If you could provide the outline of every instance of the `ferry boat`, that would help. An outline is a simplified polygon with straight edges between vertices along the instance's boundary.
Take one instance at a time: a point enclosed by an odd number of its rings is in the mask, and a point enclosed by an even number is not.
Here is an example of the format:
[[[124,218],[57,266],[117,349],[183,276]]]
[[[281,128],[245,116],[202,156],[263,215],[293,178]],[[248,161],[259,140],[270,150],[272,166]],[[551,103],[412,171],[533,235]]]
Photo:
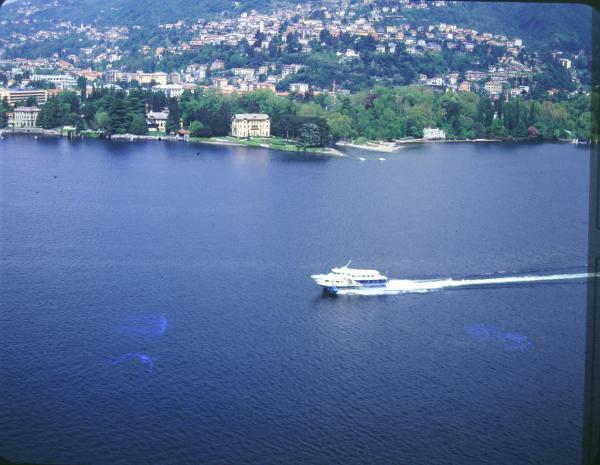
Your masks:
[[[352,289],[386,287],[388,281],[388,277],[376,270],[366,269],[357,269],[349,268],[350,260],[345,266],[332,269],[330,273],[326,274],[321,274],[311,275],[311,278],[328,293],[335,294],[341,289]]]

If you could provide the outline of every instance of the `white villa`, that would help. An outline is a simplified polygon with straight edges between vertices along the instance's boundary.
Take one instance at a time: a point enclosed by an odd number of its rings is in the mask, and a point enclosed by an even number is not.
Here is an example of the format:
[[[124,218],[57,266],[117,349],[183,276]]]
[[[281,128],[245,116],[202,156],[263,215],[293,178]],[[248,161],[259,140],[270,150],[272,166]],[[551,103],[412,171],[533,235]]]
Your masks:
[[[269,115],[257,113],[250,113],[248,114],[237,114],[232,118],[231,129],[231,133],[233,137],[243,138],[250,137],[270,137],[270,123],[271,123]]]
[[[443,129],[427,127],[423,129],[423,139],[430,140],[442,140],[446,139],[446,133],[442,130]]]
[[[13,128],[35,128],[38,115],[41,109],[37,107],[16,107],[12,113],[8,113],[8,127]]]
[[[146,114],[146,120],[149,132],[166,132],[166,125],[168,120],[169,114],[168,110],[164,110],[159,112],[155,112],[151,111]]]

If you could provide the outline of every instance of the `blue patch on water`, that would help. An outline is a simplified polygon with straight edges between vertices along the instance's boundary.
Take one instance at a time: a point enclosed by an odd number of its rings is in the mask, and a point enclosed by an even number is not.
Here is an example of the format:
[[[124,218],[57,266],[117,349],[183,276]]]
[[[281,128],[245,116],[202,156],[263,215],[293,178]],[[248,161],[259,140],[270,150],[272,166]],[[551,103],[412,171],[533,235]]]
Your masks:
[[[117,320],[115,328],[118,333],[134,336],[138,335],[146,337],[161,337],[165,332],[168,325],[168,320],[164,314],[143,314],[141,315],[130,315]],[[115,359],[112,359],[110,363],[114,365],[130,362],[138,363],[146,367],[146,371],[149,373],[153,371],[155,358],[145,354],[137,352],[128,352]],[[135,340],[137,338],[131,337]]]
[[[161,336],[165,331],[168,323],[166,318],[163,314],[160,319],[160,332]]]
[[[168,325],[168,320],[164,314],[147,315],[129,316],[119,323],[118,327],[121,331],[132,334],[136,334],[160,336],[164,334]]]
[[[466,333],[474,339],[480,341],[498,344],[508,351],[515,351],[524,352],[528,350],[532,345],[527,336],[512,332],[500,327],[486,324],[476,324],[465,327]]]
[[[145,365],[148,372],[152,372],[154,364],[153,358],[151,356],[135,352],[130,352],[132,353],[127,353],[111,361],[111,364],[114,365],[120,364],[132,360],[136,360]]]

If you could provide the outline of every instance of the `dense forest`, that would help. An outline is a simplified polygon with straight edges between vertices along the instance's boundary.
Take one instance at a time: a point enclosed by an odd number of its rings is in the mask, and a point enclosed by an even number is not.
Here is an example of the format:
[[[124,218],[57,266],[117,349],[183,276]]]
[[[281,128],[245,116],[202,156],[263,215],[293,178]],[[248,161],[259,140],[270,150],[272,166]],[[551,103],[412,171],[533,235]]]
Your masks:
[[[261,90],[244,94],[221,95],[212,90],[198,88],[195,93],[187,91],[178,99],[169,99],[161,92],[153,92],[139,88],[131,88],[129,92],[100,89],[95,90],[87,97],[75,92],[63,92],[49,100],[42,108],[38,118],[38,125],[44,128],[54,128],[69,124],[80,130],[88,129],[101,131],[105,134],[147,134],[146,111],[169,109],[167,132],[175,132],[182,128],[189,128],[195,137],[223,136],[229,134],[231,117],[236,113],[260,112],[269,114],[272,120],[272,134],[297,140],[305,124],[315,125],[318,131],[318,145],[328,145],[340,139],[389,140],[410,137],[421,138],[424,127],[437,127],[445,130],[449,139],[501,138],[522,138],[551,139],[577,137],[582,138],[599,137],[591,132],[590,95],[581,95],[570,100],[532,99],[514,98],[508,101],[491,99],[475,93],[438,93],[426,88],[408,86],[392,88],[378,86],[349,96],[315,95],[300,99],[295,96],[281,97],[268,90]],[[5,101],[0,106],[0,114],[6,113],[8,106]]]

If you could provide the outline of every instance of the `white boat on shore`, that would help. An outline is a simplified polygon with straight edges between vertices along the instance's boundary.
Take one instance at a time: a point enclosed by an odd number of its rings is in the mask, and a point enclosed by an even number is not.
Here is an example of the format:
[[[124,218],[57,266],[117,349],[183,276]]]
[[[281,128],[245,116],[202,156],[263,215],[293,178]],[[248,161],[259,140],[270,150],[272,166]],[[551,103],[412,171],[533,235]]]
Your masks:
[[[330,273],[324,274],[319,274],[311,275],[312,279],[327,292],[336,295],[339,289],[381,288],[387,286],[388,277],[376,270],[368,269],[357,269],[349,268],[350,261],[345,266],[332,269]]]

